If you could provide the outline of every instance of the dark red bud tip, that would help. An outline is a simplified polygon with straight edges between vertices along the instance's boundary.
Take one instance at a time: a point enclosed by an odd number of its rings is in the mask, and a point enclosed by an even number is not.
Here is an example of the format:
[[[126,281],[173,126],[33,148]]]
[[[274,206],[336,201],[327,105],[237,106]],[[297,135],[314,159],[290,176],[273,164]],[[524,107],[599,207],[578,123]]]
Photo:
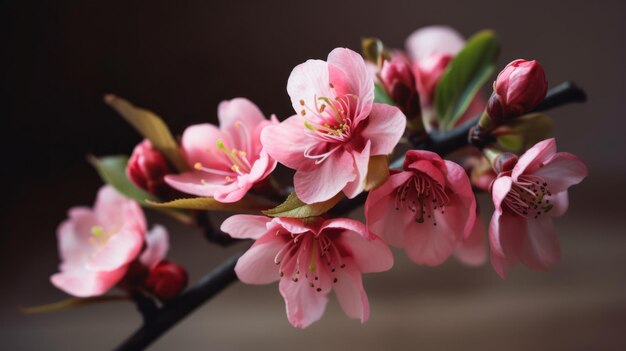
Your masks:
[[[127,176],[134,184],[152,194],[159,196],[167,193],[170,190],[164,180],[165,175],[172,173],[171,169],[163,155],[153,147],[149,140],[144,140],[136,146],[128,162],[126,170]]]
[[[188,276],[186,270],[181,266],[175,263],[165,260],[158,263],[150,273],[144,284],[147,290],[148,290],[158,298],[163,301],[169,300],[175,297],[184,290],[188,282]]]
[[[494,92],[488,103],[487,110],[488,115],[496,122],[501,122],[515,118],[532,111],[543,101],[546,95],[548,86],[543,68],[537,61],[530,61],[519,59],[508,64],[499,74],[494,84]]]
[[[496,173],[499,173],[511,171],[516,164],[518,159],[516,155],[511,153],[505,152],[496,157],[493,164],[493,168]]]
[[[390,97],[395,103],[409,119],[421,116],[420,100],[414,75],[410,64],[406,58],[402,56],[394,56],[392,59],[384,62],[380,72],[380,77]]]

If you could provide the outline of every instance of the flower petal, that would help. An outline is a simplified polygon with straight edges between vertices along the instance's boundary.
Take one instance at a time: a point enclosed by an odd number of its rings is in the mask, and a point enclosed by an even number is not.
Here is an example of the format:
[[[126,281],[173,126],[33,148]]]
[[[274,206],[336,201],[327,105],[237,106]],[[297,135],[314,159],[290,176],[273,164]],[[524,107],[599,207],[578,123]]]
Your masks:
[[[135,259],[141,250],[144,240],[142,233],[136,231],[131,228],[122,228],[119,232],[107,240],[103,247],[99,249],[87,260],[86,265],[87,269],[98,271],[109,271],[117,269],[129,263]]]
[[[569,203],[568,196],[568,191],[563,191],[552,195],[549,199],[553,206],[553,208],[548,212],[549,216],[554,217],[559,217],[565,214],[568,208]]]
[[[543,216],[539,218],[527,220],[527,231],[524,242],[520,251],[520,261],[531,269],[540,270],[548,270],[548,266],[560,262],[560,246],[552,223],[552,219],[548,217]]]
[[[274,159],[286,166],[293,169],[302,169],[311,168],[315,161],[304,158],[304,152],[309,142],[310,137],[305,134],[304,121],[300,116],[295,115],[277,125],[272,125],[265,127],[261,133],[261,141],[267,153]]]
[[[504,212],[497,208],[491,219],[489,230],[489,236],[491,252],[491,262],[493,267],[502,279],[506,278],[508,269],[515,265],[519,260],[520,251],[527,232],[526,221],[524,218]]]
[[[512,174],[513,179],[516,180],[521,175],[525,173],[530,174],[534,173],[540,166],[542,164],[553,156],[556,152],[556,142],[554,138],[549,138],[551,139],[544,140],[536,144],[525,152],[519,159],[513,169]]]
[[[353,160],[351,154],[340,149],[332,154],[314,169],[310,171],[297,171],[294,177],[294,183],[295,191],[299,199],[308,204],[324,201],[330,199],[345,187],[347,183],[355,180],[356,176],[354,171]]]
[[[205,167],[213,169],[222,170],[226,171],[230,170],[230,164],[222,152],[217,149],[217,141],[224,138],[222,132],[216,127],[210,124],[201,124],[193,125],[186,128],[182,136],[181,144],[184,155],[189,165],[192,167],[199,162]]]
[[[94,208],[94,212],[100,225],[107,231],[116,230],[123,226],[128,226],[142,232],[147,230],[147,223],[143,212],[138,203],[123,196],[112,187],[107,184],[99,189]]]
[[[356,125],[370,114],[374,98],[374,83],[372,78],[368,72],[363,58],[358,53],[346,48],[336,48],[328,54],[329,77],[329,83],[332,83],[335,88],[337,95],[349,94],[353,94],[358,97],[353,120],[354,125]],[[325,96],[319,94],[317,96]]]
[[[153,229],[147,234],[145,248],[140,257],[140,262],[146,267],[151,270],[162,260],[164,259],[169,248],[169,240],[166,228],[160,225],[155,225]]]
[[[454,254],[459,261],[470,266],[476,266],[481,265],[487,260],[487,252],[485,242],[485,227],[482,220],[477,217],[472,231],[469,237],[458,244]]]
[[[456,195],[460,201],[464,209],[467,209],[467,215],[464,228],[463,229],[463,237],[466,238],[472,233],[476,219],[476,199],[469,179],[465,170],[459,165],[451,161],[445,160],[447,171],[446,177],[447,185]]]
[[[353,151],[351,154],[353,161],[356,178],[350,182],[344,187],[343,191],[346,196],[351,199],[355,197],[362,192],[364,188],[367,175],[370,156],[370,150],[371,142],[368,140],[364,148],[361,152]]]
[[[446,54],[455,55],[463,48],[465,41],[463,37],[458,32],[451,28],[446,26],[429,26],[417,30],[410,35],[406,40],[405,45],[408,53],[412,59],[417,61],[422,60],[433,54]]]
[[[264,216],[250,215],[233,215],[225,220],[221,225],[220,230],[230,235],[231,237],[239,239],[258,239],[266,233],[268,232],[268,224],[272,219]]]
[[[559,193],[565,191],[571,186],[579,183],[588,175],[588,171],[584,162],[577,156],[567,153],[557,153],[544,162],[544,166],[535,171],[534,174],[543,178],[548,184],[548,189],[553,193]]]
[[[402,112],[396,107],[391,105],[374,103],[372,107],[370,115],[367,119],[367,123],[361,133],[363,139],[372,141],[371,151],[371,155],[386,155],[391,153],[404,133],[406,125],[406,118]]]
[[[307,61],[295,67],[292,71],[288,79],[287,86],[287,91],[291,99],[292,105],[296,113],[300,114],[302,110],[306,111],[307,107],[314,109],[317,104],[316,98],[321,97],[326,97],[332,100],[336,97],[335,91],[330,87],[329,74],[329,65],[325,61],[319,60],[307,60]]]
[[[52,275],[50,279],[53,285],[71,295],[78,297],[88,297],[102,295],[108,291],[120,281],[126,272],[127,268],[125,266],[115,270],[107,272],[93,272],[85,270],[75,270],[65,271]]]
[[[279,272],[279,267],[274,261],[275,257],[283,246],[287,243],[285,236],[277,236],[272,233],[267,233],[259,238],[239,259],[235,267],[235,271],[239,279],[246,284],[267,284],[276,281],[280,279]]]
[[[198,196],[209,197],[213,197],[215,193],[229,184],[224,175],[212,174],[200,171],[192,171],[179,174],[174,174],[168,175],[164,178],[166,183],[173,188],[182,192]]]
[[[360,272],[365,273],[386,271],[392,268],[394,261],[393,254],[387,245],[379,237],[374,234],[368,234],[368,237],[364,237],[358,232],[349,230],[342,233],[336,240],[344,252],[346,256],[352,257]]]
[[[368,298],[363,287],[361,273],[359,270],[355,269],[353,263],[347,260],[345,269],[337,269],[336,274],[337,280],[334,284],[334,290],[338,300],[344,312],[348,317],[358,319],[363,323],[369,319],[370,311]]]
[[[328,301],[327,295],[316,291],[309,286],[307,281],[301,279],[296,282],[289,279],[281,279],[279,286],[279,290],[285,301],[287,314],[289,322],[295,327],[303,329],[320,319],[324,312]]]

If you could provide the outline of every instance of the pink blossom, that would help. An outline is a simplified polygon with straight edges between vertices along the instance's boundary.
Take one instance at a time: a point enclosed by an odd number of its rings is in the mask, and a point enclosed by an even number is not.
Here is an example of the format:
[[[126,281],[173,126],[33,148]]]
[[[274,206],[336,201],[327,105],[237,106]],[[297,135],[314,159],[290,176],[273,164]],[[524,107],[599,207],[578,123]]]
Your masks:
[[[267,284],[279,280],[279,290],[285,301],[288,319],[295,327],[304,328],[320,319],[325,309],[330,291],[334,291],[344,312],[351,318],[357,318],[364,322],[369,319],[369,303],[360,278],[362,273],[387,271],[393,264],[393,256],[387,245],[374,234],[369,232],[362,223],[349,219],[319,219],[305,223],[302,219],[290,218],[271,218],[249,215],[234,215],[222,223],[221,230],[236,238],[257,240],[252,246],[238,261],[235,270],[240,280],[248,284]]]
[[[441,159],[436,153],[419,150],[409,150],[406,155],[403,170],[392,174],[382,186],[370,192],[365,205],[365,212],[368,228],[379,235],[390,245],[403,248],[410,259],[416,263],[434,266],[443,263],[455,250],[459,244],[472,233],[476,216],[476,204],[469,180],[463,168],[453,162]]]
[[[351,199],[363,190],[370,156],[390,154],[404,132],[406,121],[400,109],[389,105],[374,103],[374,84],[361,56],[349,49],[337,48],[329,54],[328,61],[310,60],[295,67],[289,78],[287,89],[297,114],[277,125],[266,127],[261,136],[262,142],[269,154],[285,166],[296,170],[294,178],[295,192],[302,201],[309,203],[325,201],[341,191]]]
[[[168,175],[165,179],[168,184],[174,188],[183,192],[195,195],[212,197],[221,202],[235,202],[239,200],[257,183],[264,179],[274,170],[276,163],[263,148],[260,141],[261,131],[267,126],[278,123],[276,119],[266,120],[261,111],[249,100],[242,98],[238,98],[228,101],[223,101],[218,108],[219,129],[211,124],[201,124],[188,127],[185,131],[182,138],[182,146],[184,155],[189,164],[195,170],[178,175]]]
[[[567,190],[570,186],[580,183],[588,174],[587,167],[581,159],[569,153],[556,153],[556,140],[552,138],[538,143],[523,154],[511,170],[500,173],[492,186],[492,197],[495,207],[489,229],[489,236],[491,251],[491,262],[495,270],[502,278],[506,277],[508,269],[520,262],[534,270],[547,270],[550,264],[558,263],[560,259],[560,249],[551,218],[563,215],[568,208],[568,195]]]
[[[62,260],[60,271],[51,277],[51,281],[55,286],[69,294],[80,297],[102,295],[123,279],[131,262],[138,258],[146,239],[146,222],[143,212],[137,203],[122,196],[109,186],[105,186],[100,189],[93,209],[84,207],[75,207],[69,210],[69,218],[60,225],[57,233],[59,249]],[[163,227],[156,226],[147,237],[147,248],[140,259],[147,267],[161,260],[167,250],[167,233]]]

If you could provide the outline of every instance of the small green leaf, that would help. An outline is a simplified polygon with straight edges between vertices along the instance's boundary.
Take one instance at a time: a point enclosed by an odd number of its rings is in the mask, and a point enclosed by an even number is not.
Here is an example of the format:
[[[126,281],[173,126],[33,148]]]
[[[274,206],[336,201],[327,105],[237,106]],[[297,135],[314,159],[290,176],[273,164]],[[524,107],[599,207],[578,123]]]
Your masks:
[[[546,139],[552,136],[553,130],[553,122],[548,116],[540,113],[531,113],[515,119],[508,124],[497,129],[493,133],[497,143],[501,149],[515,153],[520,153],[530,148],[538,142]]]
[[[148,201],[148,204],[156,208],[179,209],[202,210],[225,211],[242,212],[240,211],[253,212],[266,209],[269,207],[262,204],[247,195],[243,199],[233,203],[222,203],[211,197],[185,198],[162,203],[152,201]]]
[[[125,169],[129,158],[123,155],[110,156],[99,158],[89,155],[88,160],[97,171],[104,182],[114,187],[120,194],[144,204],[146,200],[158,201],[158,198],[138,187],[127,178],[125,171]]]
[[[340,192],[330,199],[325,201],[311,204],[307,204],[300,200],[293,191],[283,203],[274,208],[262,212],[265,214],[272,217],[280,217],[303,218],[319,216],[325,213],[337,204],[344,196],[342,192]]]
[[[38,306],[28,307],[22,307],[18,308],[20,312],[27,314],[34,314],[54,312],[64,310],[70,308],[82,306],[92,304],[106,302],[117,301],[121,301],[130,300],[125,296],[95,296],[97,297],[79,298],[73,298],[53,303]]]
[[[139,133],[149,140],[156,149],[162,152],[165,157],[175,166],[178,171],[182,172],[190,169],[183,158],[178,145],[167,126],[160,117],[150,111],[136,107],[126,100],[114,95],[105,95],[105,102],[108,104],[127,120]]]
[[[88,160],[96,170],[104,182],[110,185],[120,193],[128,198],[136,201],[143,206],[150,207],[154,207],[148,202],[159,202],[160,200],[155,196],[138,187],[127,178],[125,171],[128,160],[128,157],[123,155],[110,156],[99,158],[89,155]],[[184,223],[190,223],[194,220],[191,215],[182,211],[163,208],[158,210]]]
[[[495,64],[499,51],[499,45],[495,33],[489,30],[484,30],[471,37],[465,46],[452,60],[444,72],[436,88],[434,104],[440,129],[445,130],[453,129],[455,123],[465,112],[478,91],[491,77],[495,69]]]
[[[375,83],[375,89],[374,94],[375,92],[374,102],[377,103],[382,103],[390,105],[395,106],[395,104],[391,98],[388,95],[385,89],[379,82]]]

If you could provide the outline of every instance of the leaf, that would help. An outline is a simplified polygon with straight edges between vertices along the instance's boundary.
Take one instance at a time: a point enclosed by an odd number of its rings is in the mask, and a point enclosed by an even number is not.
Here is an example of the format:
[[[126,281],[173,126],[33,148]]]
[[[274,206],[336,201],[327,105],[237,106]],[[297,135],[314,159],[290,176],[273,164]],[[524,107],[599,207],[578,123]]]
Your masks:
[[[137,131],[151,142],[154,147],[158,150],[175,166],[178,171],[182,172],[190,169],[183,158],[177,143],[167,126],[160,117],[148,110],[136,107],[126,100],[111,94],[105,96],[104,100],[109,105],[127,120]]]
[[[495,33],[489,30],[483,30],[470,38],[465,46],[452,60],[444,72],[436,88],[434,104],[440,129],[447,130],[452,129],[455,123],[464,113],[480,88],[489,80],[495,69],[495,64],[499,51],[499,45]]]
[[[374,94],[375,92],[374,102],[377,103],[382,103],[390,105],[395,106],[395,104],[391,98],[390,98],[385,90],[385,89],[379,82],[375,83],[375,89]]]
[[[532,113],[519,117],[512,121],[507,125],[496,129],[493,133],[500,148],[515,153],[520,153],[530,148],[538,142],[546,139],[552,136],[553,128],[553,122],[548,116],[540,113]]]
[[[367,176],[365,182],[365,190],[368,191],[376,188],[383,184],[389,177],[389,168],[388,157],[385,155],[379,155],[377,156],[373,156],[369,159]]]
[[[128,161],[128,157],[123,155],[110,156],[99,158],[92,155],[88,156],[88,160],[95,168],[104,182],[114,187],[120,194],[144,204],[146,200],[159,201],[158,198],[138,187],[127,178],[125,171]]]
[[[89,154],[88,160],[96,170],[104,182],[110,185],[114,188],[121,194],[128,198],[136,201],[143,206],[154,207],[148,202],[159,202],[160,199],[138,187],[127,178],[125,171],[128,161],[128,157],[123,155],[111,156],[97,158]],[[163,208],[158,210],[184,223],[192,223],[193,219],[191,215],[182,211]]]
[[[344,196],[342,192],[340,192],[330,199],[325,201],[311,204],[307,204],[300,200],[294,192],[292,192],[283,203],[274,208],[262,212],[266,215],[273,217],[280,217],[303,218],[318,216],[325,213],[337,204]]]
[[[235,212],[242,211],[255,211],[267,209],[268,206],[262,204],[248,196],[237,202],[231,203],[223,203],[218,201],[211,197],[184,198],[162,203],[152,201],[148,201],[148,204],[156,208],[179,209],[202,210],[225,211],[231,211]]]
[[[86,305],[105,302],[130,300],[125,296],[95,296],[97,297],[79,298],[73,298],[53,303],[38,306],[28,307],[18,307],[19,311],[26,314],[34,314],[54,312],[64,310],[70,308]]]

